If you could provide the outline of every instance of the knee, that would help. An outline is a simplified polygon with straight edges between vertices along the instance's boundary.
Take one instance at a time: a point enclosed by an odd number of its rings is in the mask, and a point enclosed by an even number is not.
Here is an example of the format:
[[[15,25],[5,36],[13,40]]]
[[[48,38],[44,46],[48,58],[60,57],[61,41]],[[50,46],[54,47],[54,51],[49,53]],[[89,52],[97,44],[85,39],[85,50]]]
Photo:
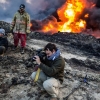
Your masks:
[[[49,83],[47,79],[43,84],[44,89],[46,90],[50,90],[51,87],[52,89],[52,84],[50,82]]]
[[[35,78],[36,72],[33,72],[30,77],[33,81]]]

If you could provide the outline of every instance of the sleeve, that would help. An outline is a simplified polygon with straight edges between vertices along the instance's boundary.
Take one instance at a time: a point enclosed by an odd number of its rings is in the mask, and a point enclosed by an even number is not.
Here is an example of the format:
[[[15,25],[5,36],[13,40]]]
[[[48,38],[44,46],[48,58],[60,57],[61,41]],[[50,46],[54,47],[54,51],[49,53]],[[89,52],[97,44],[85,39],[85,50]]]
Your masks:
[[[15,13],[12,20],[10,28],[13,29],[15,25],[16,21],[16,13]]]
[[[57,73],[62,69],[62,64],[60,60],[56,61],[55,61],[54,65],[53,63],[52,66],[48,66],[42,63],[38,66],[43,70],[43,71],[45,74],[51,77],[55,75]]]
[[[5,38],[5,43],[4,45],[7,51],[8,48],[8,40],[9,39]]]
[[[7,51],[8,47],[8,41],[6,37],[4,38],[0,41],[0,46],[4,46],[6,49]]]
[[[27,14],[27,30],[31,31],[30,30],[30,16],[31,15]]]

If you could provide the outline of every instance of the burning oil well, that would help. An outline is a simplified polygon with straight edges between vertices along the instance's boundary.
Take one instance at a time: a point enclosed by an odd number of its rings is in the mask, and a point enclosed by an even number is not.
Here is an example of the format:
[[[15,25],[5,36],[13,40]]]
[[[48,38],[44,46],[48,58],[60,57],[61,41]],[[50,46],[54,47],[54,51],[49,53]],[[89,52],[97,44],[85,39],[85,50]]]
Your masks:
[[[95,35],[93,36],[100,37],[99,35],[100,31],[100,23],[99,25],[100,19],[100,9],[98,4],[99,0],[67,0],[56,10],[55,11],[55,12],[43,19],[39,21],[40,20],[32,20],[31,23],[31,30],[40,32],[49,33],[53,34],[59,32],[57,31],[64,32],[71,32],[75,33],[86,32],[88,34]]]

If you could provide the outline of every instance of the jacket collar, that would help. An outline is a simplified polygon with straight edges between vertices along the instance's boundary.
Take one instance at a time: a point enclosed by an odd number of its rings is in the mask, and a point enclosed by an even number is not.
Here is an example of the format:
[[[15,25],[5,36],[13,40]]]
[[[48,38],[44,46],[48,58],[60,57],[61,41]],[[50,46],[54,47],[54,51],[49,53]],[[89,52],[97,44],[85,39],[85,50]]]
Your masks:
[[[56,52],[46,59],[50,60],[54,60],[60,56],[60,51],[59,48]]]

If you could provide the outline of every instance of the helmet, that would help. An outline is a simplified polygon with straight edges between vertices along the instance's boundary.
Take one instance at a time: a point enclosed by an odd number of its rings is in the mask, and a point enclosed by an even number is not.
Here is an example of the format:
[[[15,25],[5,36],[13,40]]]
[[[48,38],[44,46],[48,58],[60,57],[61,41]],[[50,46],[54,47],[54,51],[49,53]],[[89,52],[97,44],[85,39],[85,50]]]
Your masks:
[[[21,4],[20,7],[20,9],[25,9],[25,5],[23,4]]]

